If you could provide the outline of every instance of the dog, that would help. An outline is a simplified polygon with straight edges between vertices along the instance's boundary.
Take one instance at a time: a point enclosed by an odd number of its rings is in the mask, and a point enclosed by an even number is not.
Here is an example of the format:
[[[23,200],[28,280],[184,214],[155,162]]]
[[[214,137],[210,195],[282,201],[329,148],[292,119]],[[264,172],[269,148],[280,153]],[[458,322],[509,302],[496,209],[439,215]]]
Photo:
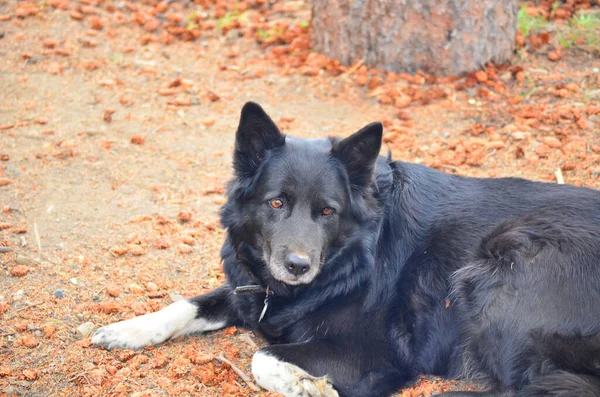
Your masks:
[[[227,283],[209,293],[174,303],[159,311],[103,327],[92,336],[93,344],[107,348],[137,349],[183,335],[236,326],[255,330],[271,344],[253,355],[252,372],[260,387],[289,396],[356,397],[387,396],[413,381],[420,373],[455,378],[486,380],[491,388],[482,392],[447,392],[440,395],[448,397],[596,397],[600,396],[600,192],[592,189],[509,178],[479,179],[446,174],[433,169],[380,156],[383,125],[373,122],[347,138],[301,139],[284,136],[260,106],[249,101],[242,109],[233,156],[234,179],[228,184],[228,199],[221,211],[222,225],[228,232],[221,252]]]

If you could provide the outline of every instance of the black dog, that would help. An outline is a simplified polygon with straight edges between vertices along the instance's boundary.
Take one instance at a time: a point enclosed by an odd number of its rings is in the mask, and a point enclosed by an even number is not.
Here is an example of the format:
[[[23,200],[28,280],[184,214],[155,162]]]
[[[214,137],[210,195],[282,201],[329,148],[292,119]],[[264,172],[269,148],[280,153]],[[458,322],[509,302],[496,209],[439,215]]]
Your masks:
[[[444,393],[448,396],[589,396],[600,396],[600,193],[595,190],[515,179],[473,179],[449,175],[424,167],[379,157],[383,126],[374,122],[346,139],[305,140],[285,137],[257,104],[245,104],[237,133],[233,163],[236,174],[228,189],[229,198],[222,210],[222,222],[228,233],[221,253],[229,282],[208,294],[175,303],[161,311],[104,327],[93,336],[93,343],[110,348],[138,348],[188,333],[208,331],[232,325],[254,329],[274,344],[255,353],[252,371],[259,385],[289,396],[387,396],[421,374],[435,374],[456,378],[480,377],[489,380],[492,391]]]

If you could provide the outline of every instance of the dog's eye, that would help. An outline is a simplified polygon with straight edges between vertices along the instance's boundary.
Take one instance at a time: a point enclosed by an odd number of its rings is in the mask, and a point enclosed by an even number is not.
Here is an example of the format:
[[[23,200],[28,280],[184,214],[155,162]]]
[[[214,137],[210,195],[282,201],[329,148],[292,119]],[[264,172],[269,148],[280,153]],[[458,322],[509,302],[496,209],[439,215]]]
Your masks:
[[[333,214],[334,212],[334,210],[333,209],[329,207],[324,207],[321,212],[323,216],[328,216]]]
[[[283,205],[283,201],[279,199],[272,199],[274,200],[270,200],[269,203],[271,206],[272,207],[278,209],[282,207]]]

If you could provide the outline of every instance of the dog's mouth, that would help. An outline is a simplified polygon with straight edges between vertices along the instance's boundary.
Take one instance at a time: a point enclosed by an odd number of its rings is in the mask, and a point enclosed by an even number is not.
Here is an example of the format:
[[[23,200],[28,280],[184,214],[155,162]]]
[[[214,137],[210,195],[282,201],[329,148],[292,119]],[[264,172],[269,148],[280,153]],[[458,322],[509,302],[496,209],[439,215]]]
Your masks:
[[[285,277],[280,279],[276,277],[275,277],[277,280],[289,285],[294,285],[309,284],[313,281],[316,276],[303,276],[301,277]]]
[[[324,252],[319,253],[301,249],[292,249],[288,247],[280,247],[273,251],[271,247],[265,246],[262,254],[263,260],[266,266],[266,269],[275,280],[284,284],[293,286],[311,284],[319,274],[324,262]]]
[[[312,261],[304,265],[293,265],[284,261],[275,259],[271,256],[267,262],[267,267],[272,277],[278,281],[288,285],[295,285],[310,284],[318,275],[321,267],[319,261]],[[312,263],[317,262],[316,265]]]
[[[276,280],[289,285],[295,285],[308,284],[312,283],[319,273],[318,269],[311,267],[311,270],[301,275],[294,275],[289,273],[284,265],[269,265],[269,269],[272,275]]]

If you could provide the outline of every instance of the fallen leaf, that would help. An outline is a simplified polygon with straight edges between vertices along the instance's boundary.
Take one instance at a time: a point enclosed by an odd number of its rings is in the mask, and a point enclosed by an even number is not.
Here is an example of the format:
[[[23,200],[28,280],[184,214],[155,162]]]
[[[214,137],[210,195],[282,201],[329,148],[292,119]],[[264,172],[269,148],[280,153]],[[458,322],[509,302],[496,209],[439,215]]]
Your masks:
[[[15,341],[15,345],[20,346],[24,346],[29,348],[33,348],[37,347],[39,343],[38,341],[33,335],[29,334],[24,334]]]
[[[13,276],[18,277],[22,277],[26,275],[26,274],[30,272],[30,268],[26,266],[22,265],[17,265],[19,266],[12,267],[9,272]]]
[[[145,143],[145,139],[143,136],[137,135],[135,135],[130,138],[130,142],[133,144],[139,145],[143,145]]]

